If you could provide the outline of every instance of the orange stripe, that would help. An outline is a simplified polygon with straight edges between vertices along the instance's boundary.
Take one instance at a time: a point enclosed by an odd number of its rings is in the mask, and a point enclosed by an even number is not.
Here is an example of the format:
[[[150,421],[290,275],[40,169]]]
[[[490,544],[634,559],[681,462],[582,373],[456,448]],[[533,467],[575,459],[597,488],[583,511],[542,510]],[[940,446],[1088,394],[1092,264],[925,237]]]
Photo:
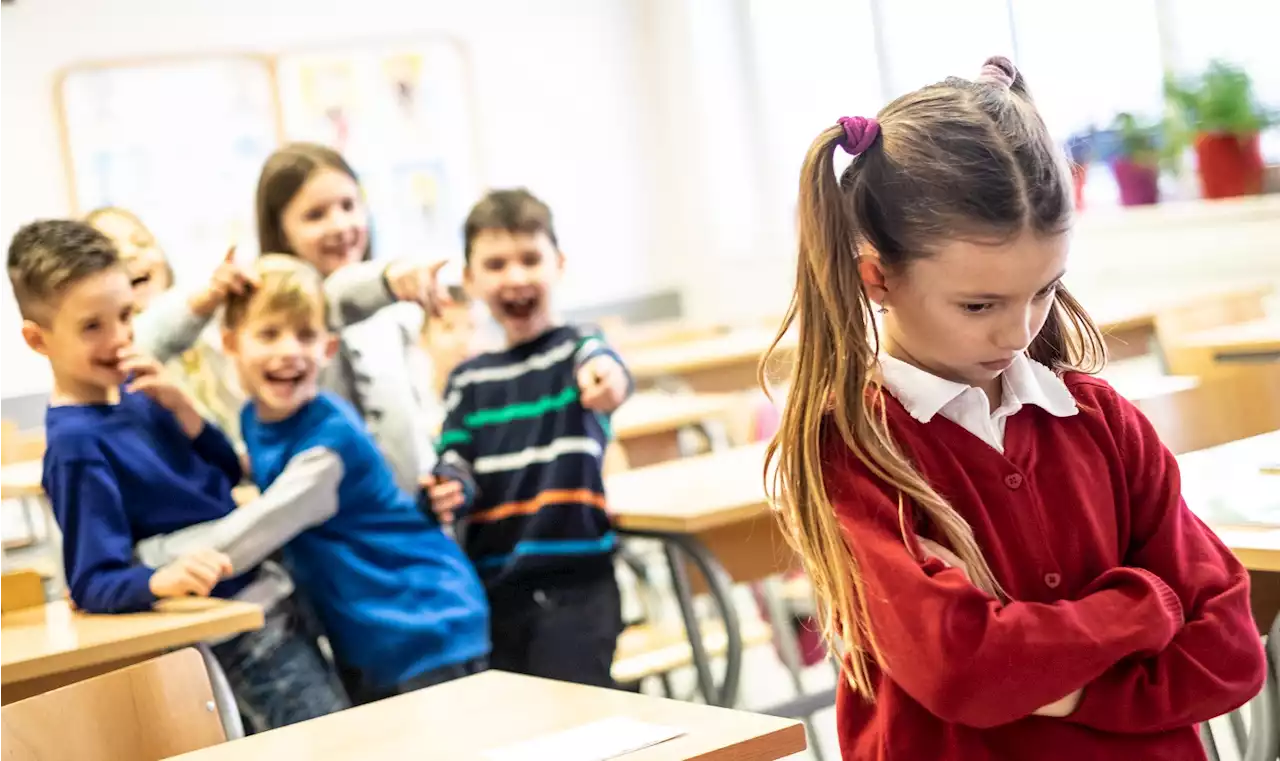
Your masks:
[[[488,510],[468,516],[472,522],[492,522],[516,515],[525,515],[535,513],[548,504],[569,503],[578,503],[591,505],[605,510],[605,496],[588,489],[577,489],[573,490],[549,490],[541,492],[538,496],[528,501],[505,503]]]

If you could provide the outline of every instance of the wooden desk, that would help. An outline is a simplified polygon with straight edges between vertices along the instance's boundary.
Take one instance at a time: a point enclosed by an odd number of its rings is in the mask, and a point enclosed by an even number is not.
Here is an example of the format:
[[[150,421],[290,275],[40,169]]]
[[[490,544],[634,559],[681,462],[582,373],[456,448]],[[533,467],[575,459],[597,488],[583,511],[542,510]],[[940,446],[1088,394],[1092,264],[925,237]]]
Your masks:
[[[738,391],[757,387],[756,374],[759,361],[774,339],[775,332],[763,329],[742,329],[720,336],[684,342],[678,344],[637,349],[625,353],[624,358],[631,373],[642,388],[652,386],[661,379],[675,379],[698,392],[709,393]],[[781,376],[790,374],[784,363],[796,344],[793,336],[780,343],[778,357],[780,365],[775,372]]]
[[[0,468],[0,499],[4,500],[40,497],[44,495],[41,483],[43,474],[42,469],[42,461],[37,460],[6,464]]]
[[[727,416],[737,401],[726,395],[684,394],[669,394],[658,392],[639,392],[621,406],[612,417],[613,434],[624,450],[630,467],[641,467],[680,457],[678,434],[681,429],[712,420],[721,420]]]
[[[1181,336],[1165,348],[1170,369],[1177,373],[1197,375],[1203,377],[1215,377],[1230,373],[1242,365],[1280,363],[1280,317],[1222,326]]]
[[[627,761],[659,761],[696,758],[706,761],[728,761],[732,759],[780,759],[806,749],[804,726],[795,721],[634,694],[491,671],[177,757],[183,761],[276,761],[301,757],[315,761],[400,761],[404,759],[480,760],[489,752],[602,719],[619,716],[686,730],[683,736],[624,756]]]
[[[264,622],[262,610],[256,605],[233,601],[189,598],[163,601],[156,612],[121,615],[94,615],[71,611],[65,600],[9,613],[0,616],[0,682],[3,686],[3,703],[8,703],[130,664],[163,651],[260,628]]]

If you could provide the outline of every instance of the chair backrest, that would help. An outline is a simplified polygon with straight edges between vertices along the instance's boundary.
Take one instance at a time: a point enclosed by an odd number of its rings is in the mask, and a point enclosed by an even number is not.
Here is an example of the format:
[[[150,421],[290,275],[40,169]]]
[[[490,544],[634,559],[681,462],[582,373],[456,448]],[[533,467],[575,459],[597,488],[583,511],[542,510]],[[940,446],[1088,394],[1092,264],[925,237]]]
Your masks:
[[[5,420],[0,427],[0,464],[8,464],[42,459],[46,446],[44,434],[21,431],[13,421]]]
[[[203,659],[195,649],[188,648],[4,706],[1,710],[4,761],[155,761],[225,742],[225,734],[215,706],[212,690]]]
[[[43,605],[46,601],[42,579],[35,570],[19,570],[5,573],[0,577],[0,612],[5,613],[16,610]]]

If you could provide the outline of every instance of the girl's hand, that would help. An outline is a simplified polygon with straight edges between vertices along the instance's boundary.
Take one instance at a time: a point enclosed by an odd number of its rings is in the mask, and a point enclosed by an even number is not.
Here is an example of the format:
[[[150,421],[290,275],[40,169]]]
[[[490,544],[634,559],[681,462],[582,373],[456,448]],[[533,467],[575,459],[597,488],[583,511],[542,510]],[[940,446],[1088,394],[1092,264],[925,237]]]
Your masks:
[[[967,579],[972,580],[967,567],[961,559],[948,549],[937,543],[923,537],[917,536],[917,540],[924,551],[926,558],[933,558],[940,561],[949,568],[960,569]]]
[[[259,285],[257,274],[244,268],[235,261],[236,246],[232,245],[228,250],[223,260],[213,274],[207,287],[193,295],[188,303],[190,308],[197,316],[206,318],[212,315],[215,310],[225,302],[227,297],[232,294],[241,295],[248,289]]]
[[[209,549],[204,549],[185,555],[155,571],[150,578],[149,585],[152,594],[159,598],[167,598],[188,596],[207,597],[219,580],[230,576],[233,572],[231,561],[225,554]]]
[[[1060,699],[1040,708],[1033,712],[1033,715],[1039,716],[1059,718],[1070,716],[1077,708],[1082,698],[1083,687]]]
[[[441,260],[426,264],[409,260],[399,260],[389,263],[383,274],[388,287],[396,300],[418,303],[431,315],[438,316],[441,307],[450,303],[447,291],[439,282],[437,277],[439,270],[447,264],[447,260]]]

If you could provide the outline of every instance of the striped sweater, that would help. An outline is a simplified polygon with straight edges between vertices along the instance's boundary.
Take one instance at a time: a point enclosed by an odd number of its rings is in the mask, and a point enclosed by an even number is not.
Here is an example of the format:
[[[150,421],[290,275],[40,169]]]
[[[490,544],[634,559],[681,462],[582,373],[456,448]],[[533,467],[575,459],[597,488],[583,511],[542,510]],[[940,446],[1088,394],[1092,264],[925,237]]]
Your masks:
[[[555,327],[530,341],[501,352],[483,354],[461,364],[451,375],[444,390],[446,417],[438,445],[440,458],[434,474],[443,479],[457,479],[464,486],[465,502],[458,515],[467,520],[463,543],[490,593],[513,584],[546,583],[558,578],[584,581],[612,571],[612,554],[617,542],[606,507],[602,474],[603,451],[611,434],[607,417],[585,409],[580,402],[576,371],[587,361],[602,354],[618,358],[597,333],[571,326]]]

